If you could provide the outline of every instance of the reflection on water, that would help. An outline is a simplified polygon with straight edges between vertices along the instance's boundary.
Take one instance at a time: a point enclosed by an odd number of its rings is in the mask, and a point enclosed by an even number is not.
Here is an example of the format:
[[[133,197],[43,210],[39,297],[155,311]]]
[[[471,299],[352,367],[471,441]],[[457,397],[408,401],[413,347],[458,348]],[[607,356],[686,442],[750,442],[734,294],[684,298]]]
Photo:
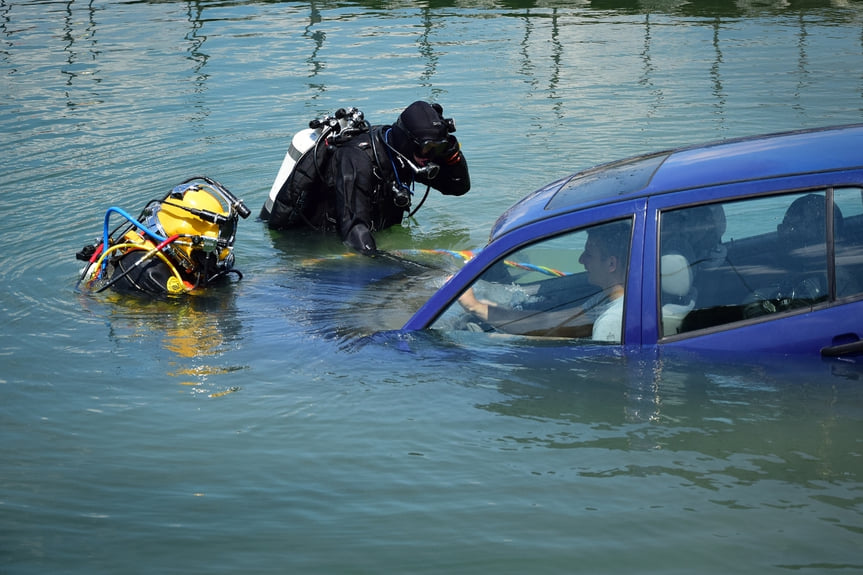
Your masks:
[[[861,408],[860,374],[827,386],[813,383],[830,370],[806,364],[789,365],[786,361],[764,364],[761,369],[729,368],[728,364],[691,363],[692,357],[684,361],[634,362],[621,371],[621,361],[572,361],[571,366],[559,365],[547,371],[531,371],[529,378],[512,371],[498,386],[504,398],[479,406],[493,413],[525,421],[498,439],[498,448],[505,451],[566,450],[570,455],[549,460],[546,473],[569,474],[588,480],[617,481],[632,479],[683,490],[681,503],[704,513],[714,505],[733,510],[806,510],[819,516],[825,527],[859,535],[859,497],[855,495],[862,471],[856,454]],[[658,509],[673,503],[660,496],[655,501]],[[683,494],[694,491],[700,495],[695,500]]]
[[[270,233],[273,246],[279,255],[278,264],[284,278],[283,285],[303,299],[304,319],[310,323],[309,329],[324,335],[329,333],[339,338],[359,338],[377,331],[399,329],[430,295],[440,287],[447,277],[459,269],[464,262],[463,257],[444,248],[424,248],[423,245],[444,246],[466,245],[468,234],[456,228],[414,237],[409,227],[377,233],[378,245],[383,251],[372,259],[349,251],[336,239],[316,232]]]
[[[77,21],[77,16],[72,9],[73,3],[70,2],[66,7],[63,20],[64,24],[64,30],[63,39],[66,43],[64,49],[67,56],[67,64],[61,68],[61,73],[67,77],[66,86],[70,88],[78,77],[88,76],[94,90],[93,100],[75,101],[71,92],[66,91],[69,106],[82,105],[92,105],[102,103],[96,94],[95,89],[102,80],[100,77],[97,63],[99,54],[98,44],[95,37],[97,30],[95,15],[95,10],[92,3],[86,8],[87,15],[83,31],[76,29],[80,27],[81,23]]]
[[[675,23],[668,18],[699,18],[685,24],[711,28],[713,52],[709,66],[718,117],[724,117],[727,94],[724,90],[723,71],[730,66],[723,48],[724,40],[736,29],[737,19],[773,17],[787,20],[788,25],[796,28],[797,64],[794,72],[798,85],[792,96],[798,99],[803,93],[811,75],[807,52],[810,25],[851,25],[861,16],[845,1],[807,2],[804,8],[785,1],[769,2],[712,2],[708,4],[676,1],[638,2],[594,2],[586,1],[564,7],[547,6],[540,2],[493,2],[485,8],[497,18],[515,18],[521,22],[517,74],[523,77],[531,93],[541,94],[550,100],[549,109],[564,120],[569,91],[565,84],[571,80],[566,71],[575,62],[582,68],[575,51],[597,41],[581,34],[579,29],[604,17],[612,17],[611,23],[625,25],[628,37],[633,37],[632,31],[640,29],[640,45],[632,44],[632,50],[642,62],[636,81],[647,91],[646,117],[652,117],[668,103],[663,78],[666,72],[653,51],[666,51],[663,38],[656,31]],[[63,36],[67,61],[61,71],[69,88],[81,76],[91,76],[94,101],[76,102],[68,91],[69,105],[101,103],[98,87],[103,81],[99,73],[104,55],[97,42],[101,12],[92,2],[81,4],[72,1],[55,3],[64,16]],[[308,101],[327,100],[327,30],[341,17],[322,10],[320,4],[312,1],[308,7],[290,5],[291,16],[305,23],[302,27],[306,88],[303,97]],[[417,9],[418,31],[413,40],[424,65],[417,78],[419,87],[433,100],[445,99],[449,91],[435,82],[440,72],[439,62],[447,47],[438,36],[436,26],[448,17],[437,12],[444,8],[458,9],[457,3],[443,2]],[[194,67],[190,70],[199,116],[192,121],[199,121],[209,114],[204,94],[210,75],[206,70],[211,54],[203,49],[206,38],[207,11],[247,5],[243,2],[224,2],[215,7],[195,0],[185,4],[187,54]],[[18,32],[14,24],[13,3],[5,3],[5,13],[1,23],[10,48],[15,46]],[[395,3],[391,14],[375,13],[379,18],[396,20],[402,18],[414,5]],[[377,8],[374,2],[345,2],[344,7]],[[478,16],[467,11],[464,16],[470,18]],[[369,44],[370,53],[375,51],[374,44]],[[4,53],[7,58],[13,53],[7,49]]]
[[[388,2],[150,1],[0,1],[0,152],[0,242],[3,246],[0,305],[7,323],[0,335],[0,571],[17,573],[254,572],[572,573],[692,572],[719,573],[861,570],[861,373],[858,365],[753,358],[745,365],[692,357],[646,357],[626,351],[588,359],[577,346],[431,333],[391,333],[462,263],[451,252],[481,248],[495,218],[523,195],[579,168],[637,153],[748,133],[861,121],[861,7],[855,2],[603,1]],[[412,222],[377,235],[392,257],[358,258],[328,235],[270,233],[261,222],[241,221],[235,252],[244,278],[197,297],[162,302],[75,293],[76,250],[99,234],[106,207],[140,205],[193,174],[212,174],[253,208],[262,204],[290,139],[310,119],[353,103],[374,123],[390,123],[407,102],[436,98],[457,121],[475,189],[460,199],[432,194]]]
[[[220,382],[237,380],[232,375],[247,369],[249,365],[230,365],[223,362],[242,338],[243,326],[235,304],[234,287],[229,285],[213,288],[205,295],[193,295],[154,301],[135,296],[114,294],[99,298],[103,303],[84,303],[88,306],[102,308],[104,304],[111,307],[96,313],[106,313],[107,336],[118,350],[134,345],[158,364],[166,364],[164,374],[176,380],[195,394],[206,394],[212,397],[239,390],[237,385],[225,385]],[[159,348],[171,352],[163,358]],[[97,297],[82,295],[81,299]],[[153,347],[149,353],[147,347]]]
[[[189,119],[193,123],[200,122],[209,115],[206,100],[203,96],[206,91],[208,76],[204,69],[209,56],[204,49],[204,45],[207,36],[202,34],[204,8],[198,0],[194,2],[188,2],[188,21],[190,25],[190,30],[185,38],[189,45],[188,50],[189,58],[194,64],[191,72],[194,76],[194,86],[195,100],[194,107],[197,111],[197,115]]]

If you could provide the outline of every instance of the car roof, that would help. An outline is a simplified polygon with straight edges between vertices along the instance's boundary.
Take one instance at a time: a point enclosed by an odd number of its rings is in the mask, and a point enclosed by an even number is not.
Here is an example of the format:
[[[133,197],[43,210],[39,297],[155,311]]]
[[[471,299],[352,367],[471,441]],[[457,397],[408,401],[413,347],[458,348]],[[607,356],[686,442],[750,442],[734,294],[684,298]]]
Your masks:
[[[618,201],[703,187],[812,173],[843,170],[863,167],[863,123],[732,139],[643,155],[605,164],[559,179],[530,194],[506,211],[496,222],[490,235],[493,239],[521,226],[555,215]]]

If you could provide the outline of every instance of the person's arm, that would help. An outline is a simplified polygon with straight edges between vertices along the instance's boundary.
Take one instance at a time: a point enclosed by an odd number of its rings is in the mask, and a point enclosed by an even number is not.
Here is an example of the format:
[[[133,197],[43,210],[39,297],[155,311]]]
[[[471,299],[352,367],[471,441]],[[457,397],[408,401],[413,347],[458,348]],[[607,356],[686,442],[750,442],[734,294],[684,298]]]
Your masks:
[[[461,295],[458,301],[464,309],[478,318],[484,321],[488,321],[490,308],[494,306],[494,303],[476,298],[473,287],[469,289]]]
[[[444,195],[460,196],[468,192],[470,188],[470,180],[468,167],[466,159],[455,136],[450,135],[451,147],[440,157],[433,161],[440,166],[440,171],[433,180],[417,177],[417,181],[435,188]]]
[[[355,146],[348,145],[337,148],[333,156],[334,167],[332,185],[335,194],[334,203],[339,231],[342,240],[358,251],[369,254],[376,252],[376,244],[371,233],[371,196],[376,184],[371,161],[365,151]]]
[[[512,334],[549,337],[590,337],[592,325],[590,319],[580,307],[555,310],[517,310],[505,308],[488,301],[477,299],[471,287],[458,300],[464,309],[501,332]]]

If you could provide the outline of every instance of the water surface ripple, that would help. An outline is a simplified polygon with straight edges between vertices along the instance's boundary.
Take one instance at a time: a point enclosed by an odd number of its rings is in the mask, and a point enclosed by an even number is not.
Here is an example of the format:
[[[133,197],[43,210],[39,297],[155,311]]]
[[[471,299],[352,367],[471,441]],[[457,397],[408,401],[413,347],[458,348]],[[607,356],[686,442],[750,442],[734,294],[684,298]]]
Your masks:
[[[477,249],[499,214],[527,192],[582,167],[659,149],[756,133],[863,121],[863,9],[858,2],[631,2],[313,2],[0,0],[0,231],[3,328],[0,339],[0,573],[693,573],[853,572],[863,570],[863,386],[856,366],[755,358],[746,365],[631,356],[589,360],[547,344],[380,332],[397,328],[460,263],[450,256],[416,256],[416,249]],[[259,211],[292,134],[316,116],[356,104],[373,123],[391,123],[402,108],[415,99],[437,100],[454,119],[472,172],[473,190],[461,199],[432,194],[414,220],[378,235],[381,248],[411,255],[411,263],[348,256],[338,240],[313,234],[279,236],[252,219],[240,223],[236,255],[244,279],[191,300],[160,302],[78,292],[76,251],[101,233],[105,209],[115,205],[133,213],[184,179],[201,173],[217,179]]]

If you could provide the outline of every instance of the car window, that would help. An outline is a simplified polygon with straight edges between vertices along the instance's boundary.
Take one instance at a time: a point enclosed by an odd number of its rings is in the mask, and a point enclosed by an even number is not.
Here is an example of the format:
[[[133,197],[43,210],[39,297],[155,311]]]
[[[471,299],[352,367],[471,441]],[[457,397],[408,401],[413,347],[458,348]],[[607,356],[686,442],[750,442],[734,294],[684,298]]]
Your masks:
[[[863,291],[863,188],[843,188],[834,191],[834,203],[836,207],[834,212],[835,252],[836,296],[840,298],[858,295]]]
[[[661,334],[666,336],[771,314],[799,311],[838,297],[860,293],[861,249],[860,234],[863,204],[859,188],[836,190],[832,227],[837,238],[835,272],[831,273],[828,248],[827,191],[819,191],[753,198],[738,201],[666,211],[660,215],[659,301]],[[852,216],[847,222],[842,207]]]
[[[572,337],[617,343],[621,341],[624,295],[629,260],[632,219],[625,219],[577,230],[532,244],[508,255],[489,267],[431,327],[446,330],[458,329],[549,337]]]

